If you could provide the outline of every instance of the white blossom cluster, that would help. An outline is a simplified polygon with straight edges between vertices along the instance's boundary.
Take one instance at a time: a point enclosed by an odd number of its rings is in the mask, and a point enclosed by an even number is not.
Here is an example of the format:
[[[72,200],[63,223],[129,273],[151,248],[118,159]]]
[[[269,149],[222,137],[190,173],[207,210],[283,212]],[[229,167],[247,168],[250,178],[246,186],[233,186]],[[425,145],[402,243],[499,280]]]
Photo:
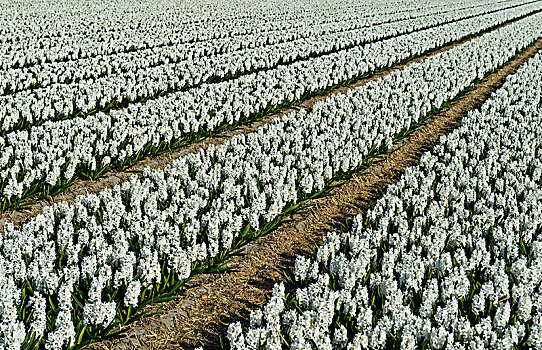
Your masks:
[[[237,122],[270,106],[275,106],[286,100],[296,100],[306,93],[327,87],[399,61],[515,17],[520,10],[515,9],[456,22],[324,56],[281,66],[276,69],[243,76],[237,79],[217,84],[208,84],[195,89],[139,104],[132,104],[127,108],[80,118],[51,122],[26,130],[10,133],[0,138],[0,190],[5,201],[24,197],[27,190],[40,183],[52,185],[67,182],[81,169],[95,170],[115,162],[123,162],[136,156],[149,145],[157,146],[177,140],[202,130],[211,131],[224,124]],[[471,74],[466,74],[461,83],[470,83],[489,69],[495,68],[537,38],[542,30],[540,26],[542,15],[536,14],[484,36],[487,45],[493,45],[490,56],[482,58],[466,57]],[[412,113],[418,113],[419,106],[415,106]],[[478,55],[479,51],[474,50],[470,55]],[[432,93],[428,98],[432,100],[436,97]]]
[[[44,63],[74,60],[172,45],[225,38],[233,38],[248,34],[282,31],[319,24],[333,23],[340,19],[378,15],[391,14],[430,7],[441,8],[450,5],[444,0],[431,0],[421,4],[413,0],[391,1],[376,1],[342,0],[338,1],[308,0],[297,1],[273,0],[264,3],[247,0],[219,1],[198,0],[187,2],[164,0],[155,1],[145,0],[136,2],[121,0],[93,1],[69,0],[46,0],[36,1],[15,0],[4,2],[0,13],[1,24],[0,31],[0,69],[12,68]],[[468,5],[473,1],[463,0],[457,2]]]
[[[391,144],[394,136],[469,86],[473,80],[503,63],[532,38],[533,17],[498,30],[376,80],[342,95],[337,95],[316,104],[310,112],[302,111],[278,119],[250,134],[236,136],[222,145],[185,156],[162,170],[146,170],[143,175],[95,195],[80,196],[73,204],[61,203],[44,209],[42,213],[17,229],[11,224],[6,225],[0,239],[0,297],[0,323],[0,343],[16,349],[26,331],[41,335],[47,349],[58,349],[75,340],[75,325],[81,322],[86,325],[107,326],[112,322],[116,309],[137,305],[142,291],[163,279],[163,274],[174,270],[181,279],[190,276],[192,265],[229,249],[248,223],[256,231],[279,215],[288,205],[321,189],[336,173],[357,168],[372,149]],[[32,287],[31,297],[22,307],[33,315],[30,324],[23,324],[15,311],[20,306],[23,285]],[[50,310],[50,300],[55,300],[58,314],[52,332],[48,331],[46,315]],[[103,294],[109,287],[119,291],[115,300],[102,300]],[[86,296],[82,306],[69,296],[82,289]],[[74,308],[82,315],[80,319],[72,319]],[[281,308],[279,301],[272,308]]]
[[[391,23],[375,24],[384,21],[380,17],[364,18],[351,24],[355,29],[324,34],[316,30],[310,36],[304,35],[302,39],[267,45],[268,38],[259,38],[260,45],[253,44],[254,35],[240,40],[245,49],[237,49],[229,39],[193,43],[167,47],[66,62],[57,62],[0,72],[0,81],[4,81],[5,90],[23,90],[0,98],[0,124],[5,133],[17,125],[24,125],[72,115],[79,111],[86,113],[105,107],[114,101],[125,103],[138,101],[162,92],[183,90],[205,82],[212,78],[217,79],[249,73],[255,70],[267,69],[308,57],[326,55],[335,51],[417,31],[454,21],[484,15],[493,20],[510,18],[509,10],[517,17],[542,8],[542,3],[532,3],[521,6],[526,0],[519,0],[515,4],[507,2],[456,10],[447,7],[415,14],[408,12],[400,13],[399,21],[395,20]],[[27,90],[32,84],[40,84],[40,88]],[[494,11],[507,9],[504,16]],[[232,50],[224,49],[224,42],[228,43]],[[299,32],[307,32],[306,28],[298,28]],[[68,84],[63,82],[74,80],[78,81]]]
[[[295,266],[295,306],[286,307],[283,285],[276,285],[269,305],[251,313],[249,329],[244,332],[239,322],[230,326],[228,333],[232,349],[284,349],[283,342],[288,339],[288,349],[423,349],[538,349],[542,348],[542,157],[542,74],[542,53],[538,53],[514,75],[478,110],[470,112],[457,130],[442,138],[436,147],[422,156],[419,165],[407,169],[399,182],[389,187],[386,193],[367,214],[357,216],[351,231],[343,234],[331,233],[327,235],[314,258],[298,257]]]

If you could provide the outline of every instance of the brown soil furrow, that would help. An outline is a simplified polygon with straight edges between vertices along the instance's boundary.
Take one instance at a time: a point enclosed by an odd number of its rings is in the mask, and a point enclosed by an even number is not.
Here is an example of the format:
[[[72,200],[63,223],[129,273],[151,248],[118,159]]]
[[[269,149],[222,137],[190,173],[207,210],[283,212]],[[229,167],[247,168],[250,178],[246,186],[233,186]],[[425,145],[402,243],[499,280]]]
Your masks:
[[[362,173],[350,179],[343,185],[332,190],[329,196],[312,201],[313,206],[309,213],[291,217],[275,230],[256,242],[249,243],[242,254],[232,259],[228,265],[232,270],[216,274],[196,276],[189,282],[181,299],[149,307],[151,311],[164,310],[163,314],[139,321],[118,338],[91,345],[92,349],[192,349],[203,343],[206,349],[221,349],[220,340],[226,333],[228,324],[240,320],[246,324],[250,310],[261,307],[269,299],[274,283],[284,280],[283,271],[293,267],[297,255],[314,253],[314,245],[320,243],[326,232],[338,230],[351,216],[366,212],[385,191],[388,185],[396,181],[408,166],[415,165],[421,155],[435,144],[441,136],[452,131],[469,111],[479,107],[491,94],[503,84],[507,76],[514,73],[518,67],[542,49],[542,38],[515,59],[483,81],[475,85],[474,89],[433,118],[407,138],[397,144],[375,164]]]
[[[16,227],[42,212],[44,208],[53,204],[63,202],[73,203],[78,196],[92,193],[96,194],[107,188],[109,188],[126,181],[146,167],[157,169],[162,168],[170,164],[176,159],[190,153],[194,153],[200,150],[205,149],[210,145],[219,145],[235,135],[253,132],[263,125],[270,123],[273,119],[281,117],[289,113],[303,109],[309,109],[318,101],[324,100],[335,94],[342,93],[363,85],[370,81],[389,74],[394,71],[399,70],[413,63],[419,62],[429,57],[462,44],[486,33],[493,31],[517,21],[525,17],[523,16],[469,38],[456,43],[444,46],[428,54],[410,60],[403,64],[392,66],[390,70],[381,72],[369,78],[363,79],[344,87],[337,88],[326,94],[310,98],[298,105],[270,115],[259,121],[223,132],[213,137],[206,138],[199,142],[187,145],[176,151],[146,158],[125,171],[109,171],[102,177],[96,180],[76,180],[74,184],[65,191],[53,197],[38,200],[30,199],[21,208],[0,213],[0,232],[2,232],[5,224],[11,221]]]

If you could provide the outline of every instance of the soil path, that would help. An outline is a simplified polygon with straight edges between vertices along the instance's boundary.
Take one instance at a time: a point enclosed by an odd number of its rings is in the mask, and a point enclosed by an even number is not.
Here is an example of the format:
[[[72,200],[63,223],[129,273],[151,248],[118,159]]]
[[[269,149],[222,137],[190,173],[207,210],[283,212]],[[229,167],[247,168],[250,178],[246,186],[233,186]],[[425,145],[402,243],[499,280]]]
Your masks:
[[[192,349],[204,343],[206,349],[220,349],[229,324],[239,320],[246,323],[251,309],[262,307],[269,298],[274,284],[284,280],[284,271],[293,267],[297,255],[303,254],[310,255],[328,231],[338,231],[348,218],[366,211],[404,171],[409,166],[415,165],[422,154],[433,146],[441,136],[452,131],[469,111],[479,107],[491,94],[503,84],[507,76],[514,73],[520,65],[536,54],[542,47],[542,38],[515,59],[479,83],[468,93],[413,133],[410,137],[396,144],[388,154],[381,157],[379,162],[331,191],[330,196],[312,201],[313,206],[308,213],[292,217],[286,220],[276,229],[256,242],[249,243],[242,254],[232,259],[228,265],[232,270],[218,274],[196,276],[187,284],[183,296],[178,300],[151,306],[149,310],[164,310],[163,314],[141,320],[129,328],[118,338],[91,345],[92,349]],[[334,92],[339,93],[366,83],[366,80]],[[306,102],[301,108],[309,108],[321,97]],[[257,126],[251,126],[235,132],[249,132]],[[273,116],[259,124],[267,123]],[[452,47],[444,47],[440,52]],[[407,64],[423,59],[419,58]],[[177,153],[169,156],[177,157]]]

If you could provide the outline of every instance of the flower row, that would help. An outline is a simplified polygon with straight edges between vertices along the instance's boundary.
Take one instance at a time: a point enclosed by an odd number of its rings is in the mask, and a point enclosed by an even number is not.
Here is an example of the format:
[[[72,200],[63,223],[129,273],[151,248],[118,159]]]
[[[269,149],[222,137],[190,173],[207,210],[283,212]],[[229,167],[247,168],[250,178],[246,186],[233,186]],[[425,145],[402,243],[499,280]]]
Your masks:
[[[73,204],[62,203],[52,206],[17,229],[8,223],[0,237],[0,323],[0,342],[12,349],[39,342],[49,349],[59,349],[100,333],[105,327],[124,322],[132,310],[149,297],[148,291],[158,286],[168,286],[173,279],[187,279],[198,262],[222,255],[249,231],[262,229],[290,206],[320,191],[339,173],[356,170],[373,150],[391,145],[395,135],[419,122],[487,73],[495,69],[537,37],[532,28],[542,23],[541,15],[519,21],[381,78],[341,95],[336,95],[316,104],[310,112],[302,111],[290,114],[246,135],[239,135],[218,146],[178,159],[162,170],[146,170],[141,176],[97,194],[78,197]]]
[[[542,347],[542,295],[539,287],[542,282],[542,140],[539,130],[542,123],[541,97],[542,91],[542,53],[521,67],[480,109],[470,112],[459,129],[442,138],[436,147],[422,156],[418,166],[407,169],[399,182],[389,187],[386,193],[367,214],[356,217],[351,231],[341,234],[329,233],[313,258],[297,257],[290,298],[285,296],[284,285],[276,285],[271,300],[263,309],[251,312],[249,329],[244,332],[239,322],[230,326],[228,333],[232,349],[283,349],[286,341],[288,349],[420,349],[509,349]]]
[[[24,90],[14,94],[0,97],[0,123],[3,135],[17,128],[27,128],[40,122],[68,117],[80,112],[86,114],[115,103],[125,105],[166,92],[185,90],[213,80],[218,81],[261,70],[273,69],[280,65],[285,65],[311,57],[327,55],[334,52],[406,34],[468,18],[472,18],[483,15],[494,18],[510,18],[511,14],[518,16],[542,9],[542,2],[519,6],[514,3],[498,3],[493,6],[488,6],[456,10],[445,13],[427,13],[411,19],[377,25],[366,25],[367,19],[363,19],[361,28],[327,34],[318,33],[314,36],[272,45],[253,47],[215,55],[209,47],[215,41],[150,50],[152,55],[139,56],[146,51],[125,54],[118,60],[104,61],[100,59],[81,60],[34,66],[24,70],[19,69],[8,72],[5,78],[0,77],[11,90],[16,85],[37,83],[45,85],[33,90]],[[163,54],[171,49],[172,55],[189,55],[180,59],[166,58]],[[65,84],[65,80],[81,75],[81,79],[76,82]],[[56,67],[68,70],[66,75],[58,74]],[[31,70],[39,72],[40,80],[32,76]],[[199,47],[203,46],[204,55],[195,54]],[[13,72],[20,73],[20,77],[12,77]],[[375,18],[371,21],[378,23],[381,18]],[[57,82],[50,85],[44,81]]]
[[[241,67],[249,68],[251,63],[239,65],[236,61],[242,56],[252,57],[252,61],[259,61],[263,58],[256,57],[254,48],[287,43],[292,57],[302,57],[312,54],[320,54],[330,50],[323,48],[336,40],[338,49],[345,46],[343,42],[347,35],[353,43],[370,39],[374,41],[378,35],[366,35],[356,40],[351,37],[359,37],[360,34],[353,31],[372,26],[438,15],[441,22],[454,19],[460,19],[464,16],[482,14],[524,4],[525,0],[491,4],[486,0],[483,7],[463,4],[431,8],[424,11],[407,11],[396,14],[385,14],[369,17],[362,17],[359,13],[345,19],[337,18],[336,22],[320,24],[280,31],[265,32],[240,36],[236,37],[186,43],[108,55],[102,55],[85,59],[47,63],[21,68],[0,71],[0,95],[17,92],[36,86],[41,88],[59,83],[87,80],[94,80],[109,75],[122,73],[145,74],[137,71],[152,67],[183,62],[191,66],[198,64],[202,57],[214,56],[243,50],[233,55],[230,61],[237,65],[237,71]],[[388,36],[404,33],[415,28],[423,28],[422,23],[401,22],[401,26],[393,31],[389,30]],[[310,51],[301,47],[308,44],[306,40],[312,40],[324,46],[318,50],[314,48]],[[175,68],[175,74],[181,77],[192,75],[184,69]],[[276,55],[276,47],[273,51],[265,52],[265,56]],[[426,26],[433,25],[434,19],[428,17]],[[205,65],[212,69],[216,63]],[[450,12],[461,12],[454,16]],[[287,62],[287,56],[281,62]]]
[[[400,6],[389,2],[366,3],[355,0],[332,2],[320,0],[313,2],[290,2],[278,0],[264,4],[251,2],[245,0],[208,2],[196,1],[181,3],[169,0],[134,4],[130,1],[118,0],[90,3],[77,0],[63,0],[52,2],[46,1],[31,3],[23,2],[22,6],[3,6],[1,18],[5,20],[0,29],[0,70],[50,62],[77,60],[83,58],[162,47],[176,44],[236,37],[241,35],[288,30],[319,24],[332,23],[342,18],[369,17],[382,14],[391,14],[419,8],[446,6],[444,0],[431,0],[428,5],[416,3],[412,0],[403,1]]]

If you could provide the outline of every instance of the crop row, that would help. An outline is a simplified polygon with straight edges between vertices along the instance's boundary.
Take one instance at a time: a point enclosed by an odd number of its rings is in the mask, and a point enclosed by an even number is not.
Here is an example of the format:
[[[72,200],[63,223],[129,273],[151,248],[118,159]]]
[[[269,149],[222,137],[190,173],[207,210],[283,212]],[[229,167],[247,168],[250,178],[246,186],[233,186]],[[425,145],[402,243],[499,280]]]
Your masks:
[[[44,46],[70,47],[72,42],[63,42],[70,37],[79,39],[96,34],[113,36],[108,40],[115,40],[127,35],[126,40],[130,38],[134,30],[142,30],[142,36],[151,35],[149,39],[160,38],[160,34],[166,34],[166,40],[170,40],[180,32],[194,26],[202,26],[192,34],[192,40],[204,33],[202,40],[208,40],[209,25],[216,25],[216,38],[231,35],[242,35],[252,31],[270,31],[277,30],[276,26],[282,22],[279,30],[297,27],[296,20],[302,25],[313,23],[329,23],[334,16],[343,17],[349,5],[356,11],[372,8],[374,14],[402,12],[417,8],[411,6],[398,10],[385,3],[376,6],[347,1],[330,4],[319,3],[325,10],[319,12],[303,3],[288,4],[281,1],[275,2],[284,6],[276,7],[271,12],[266,4],[260,6],[246,3],[233,9],[233,4],[217,1],[204,8],[197,3],[176,4],[170,1],[134,7],[131,12],[125,9],[134,5],[128,2],[120,2],[113,8],[108,2],[100,3],[79,3],[75,6],[68,1],[60,1],[54,5],[43,3],[17,7],[4,6],[6,13],[18,16],[4,22],[9,25],[2,27],[0,42],[15,44],[26,41],[30,48],[34,45],[33,39],[44,42]],[[261,26],[265,22],[270,23],[269,28],[256,28],[256,26],[244,26],[249,22]],[[29,31],[22,32],[26,25],[36,30],[36,34],[32,35]],[[96,13],[100,13],[104,17],[96,20]],[[175,24],[178,28],[170,28],[166,31],[171,24]],[[145,13],[141,10],[143,6],[148,6]],[[104,37],[100,36],[92,39],[98,41]],[[315,16],[311,22],[307,21],[311,16]],[[64,19],[57,18],[64,13]],[[155,21],[161,15],[162,21]],[[145,44],[151,47],[153,43],[149,42]],[[229,28],[225,31],[218,29]],[[238,5],[244,1],[237,1]],[[48,11],[43,5],[48,6]]]
[[[293,209],[303,200],[324,190],[336,176],[358,169],[374,151],[390,145],[395,137],[423,120],[449,100],[454,98],[478,79],[502,65],[540,35],[532,27],[540,27],[542,16],[536,15],[502,28],[369,83],[342,95],[336,95],[316,104],[310,112],[292,113],[247,135],[236,136],[222,145],[180,158],[163,170],[146,170],[141,176],[96,195],[81,196],[72,204],[62,203],[52,206],[17,229],[9,223],[0,237],[0,328],[4,343],[13,349],[24,348],[40,343],[53,349],[98,338],[111,331],[115,325],[126,323],[140,306],[174,292],[193,271],[224,257],[226,252],[242,240],[258,235],[276,223],[281,214]]]
[[[133,79],[141,75],[152,74],[149,78],[151,84],[159,80],[166,80],[171,73],[182,80],[175,85],[168,84],[165,90],[174,89],[205,80],[212,76],[221,77],[244,70],[249,71],[260,67],[251,67],[252,62],[266,61],[268,55],[270,61],[286,63],[292,58],[324,54],[333,48],[337,50],[352,45],[378,40],[380,31],[386,32],[385,36],[395,36],[453,20],[458,20],[468,16],[474,16],[525,4],[525,0],[491,4],[485,1],[482,6],[449,6],[423,11],[404,12],[399,14],[356,18],[340,19],[333,23],[313,25],[285,31],[266,32],[230,38],[188,43],[95,57],[73,61],[46,63],[23,68],[0,71],[0,94],[10,94],[36,87],[42,88],[59,83],[92,80],[94,85],[107,84],[107,80],[97,80],[106,76],[122,74],[114,79]],[[392,28],[382,29],[371,35],[372,30],[362,29],[387,23],[396,23]],[[168,71],[146,72],[149,68],[168,64]],[[207,62],[201,62],[204,57],[228,54],[225,59],[215,57]],[[74,91],[85,94],[85,90],[76,87]],[[115,96],[115,100],[122,100],[124,96]],[[207,69],[206,77],[199,77]],[[90,111],[98,106],[90,105]],[[178,67],[172,64],[183,63]],[[58,91],[63,96],[66,92]],[[13,105],[20,105],[14,100]],[[312,42],[312,47],[306,47]],[[77,105],[79,109],[84,107]],[[225,66],[228,71],[224,72]],[[40,99],[39,95],[34,98]]]
[[[254,4],[242,0],[233,2],[219,1],[203,5],[198,1],[181,4],[169,1],[135,5],[128,3],[108,2],[97,4],[87,4],[81,1],[62,1],[48,9],[42,9],[39,2],[34,10],[29,3],[17,10],[8,9],[5,17],[14,19],[1,28],[8,28],[14,33],[6,33],[1,40],[7,43],[0,46],[0,68],[5,69],[50,62],[71,60],[185,43],[235,37],[241,35],[288,30],[319,24],[332,23],[342,18],[359,18],[398,13],[429,7],[445,7],[445,1],[437,0],[421,4],[411,0],[403,1],[398,5],[385,2],[362,3],[350,0],[332,3],[324,1],[290,3],[279,0],[264,4]]]
[[[1,134],[5,134],[15,129],[23,129],[48,120],[56,120],[71,117],[79,113],[84,115],[109,106],[122,106],[167,92],[184,91],[207,82],[227,80],[240,75],[275,69],[280,65],[285,65],[304,60],[311,57],[328,55],[332,53],[437,26],[483,15],[497,18],[508,17],[511,11],[518,16],[542,9],[542,2],[522,6],[507,4],[507,10],[502,10],[502,4],[480,8],[455,11],[444,14],[428,15],[413,19],[313,37],[260,47],[244,49],[218,55],[208,54],[163,64],[157,63],[168,59],[164,57],[165,48],[161,48],[154,56],[141,59],[134,57],[127,57],[119,62],[105,63],[89,62],[88,69],[81,60],[61,64],[71,64],[70,74],[88,74],[88,78],[69,84],[57,83],[30,90],[24,90],[15,94],[0,97],[0,124],[2,128]],[[57,77],[55,70],[40,69],[46,80],[61,82],[63,77]],[[5,80],[10,88],[17,85],[22,81],[33,81],[25,74],[11,82],[11,76]],[[181,47],[180,50],[192,54],[196,48]]]
[[[539,129],[542,124],[542,53],[522,66],[479,110],[470,112],[459,129],[442,138],[436,147],[422,156],[419,165],[407,169],[399,182],[389,187],[386,193],[367,214],[356,216],[352,230],[345,233],[328,233],[314,258],[298,257],[291,283],[291,294],[285,295],[284,285],[276,285],[271,300],[263,309],[251,312],[249,329],[244,331],[239,323],[230,326],[228,333],[232,349],[302,349],[443,349],[540,349],[542,345],[542,191],[542,140]]]
[[[502,23],[517,16],[520,8],[465,20],[315,58],[240,77],[223,83],[207,84],[195,89],[162,97],[142,104],[134,104],[124,109],[78,118],[46,123],[38,127],[12,133],[0,138],[0,192],[4,196],[0,202],[4,208],[16,205],[21,200],[37,194],[52,193],[69,185],[75,177],[93,178],[108,170],[111,166],[122,167],[133,162],[150,153],[157,153],[209,133],[223,126],[250,120],[274,107],[298,100],[311,94],[385,67]],[[538,26],[540,14],[510,25],[509,31],[514,32],[519,27],[523,28],[521,35],[525,35],[525,46],[541,33]]]

